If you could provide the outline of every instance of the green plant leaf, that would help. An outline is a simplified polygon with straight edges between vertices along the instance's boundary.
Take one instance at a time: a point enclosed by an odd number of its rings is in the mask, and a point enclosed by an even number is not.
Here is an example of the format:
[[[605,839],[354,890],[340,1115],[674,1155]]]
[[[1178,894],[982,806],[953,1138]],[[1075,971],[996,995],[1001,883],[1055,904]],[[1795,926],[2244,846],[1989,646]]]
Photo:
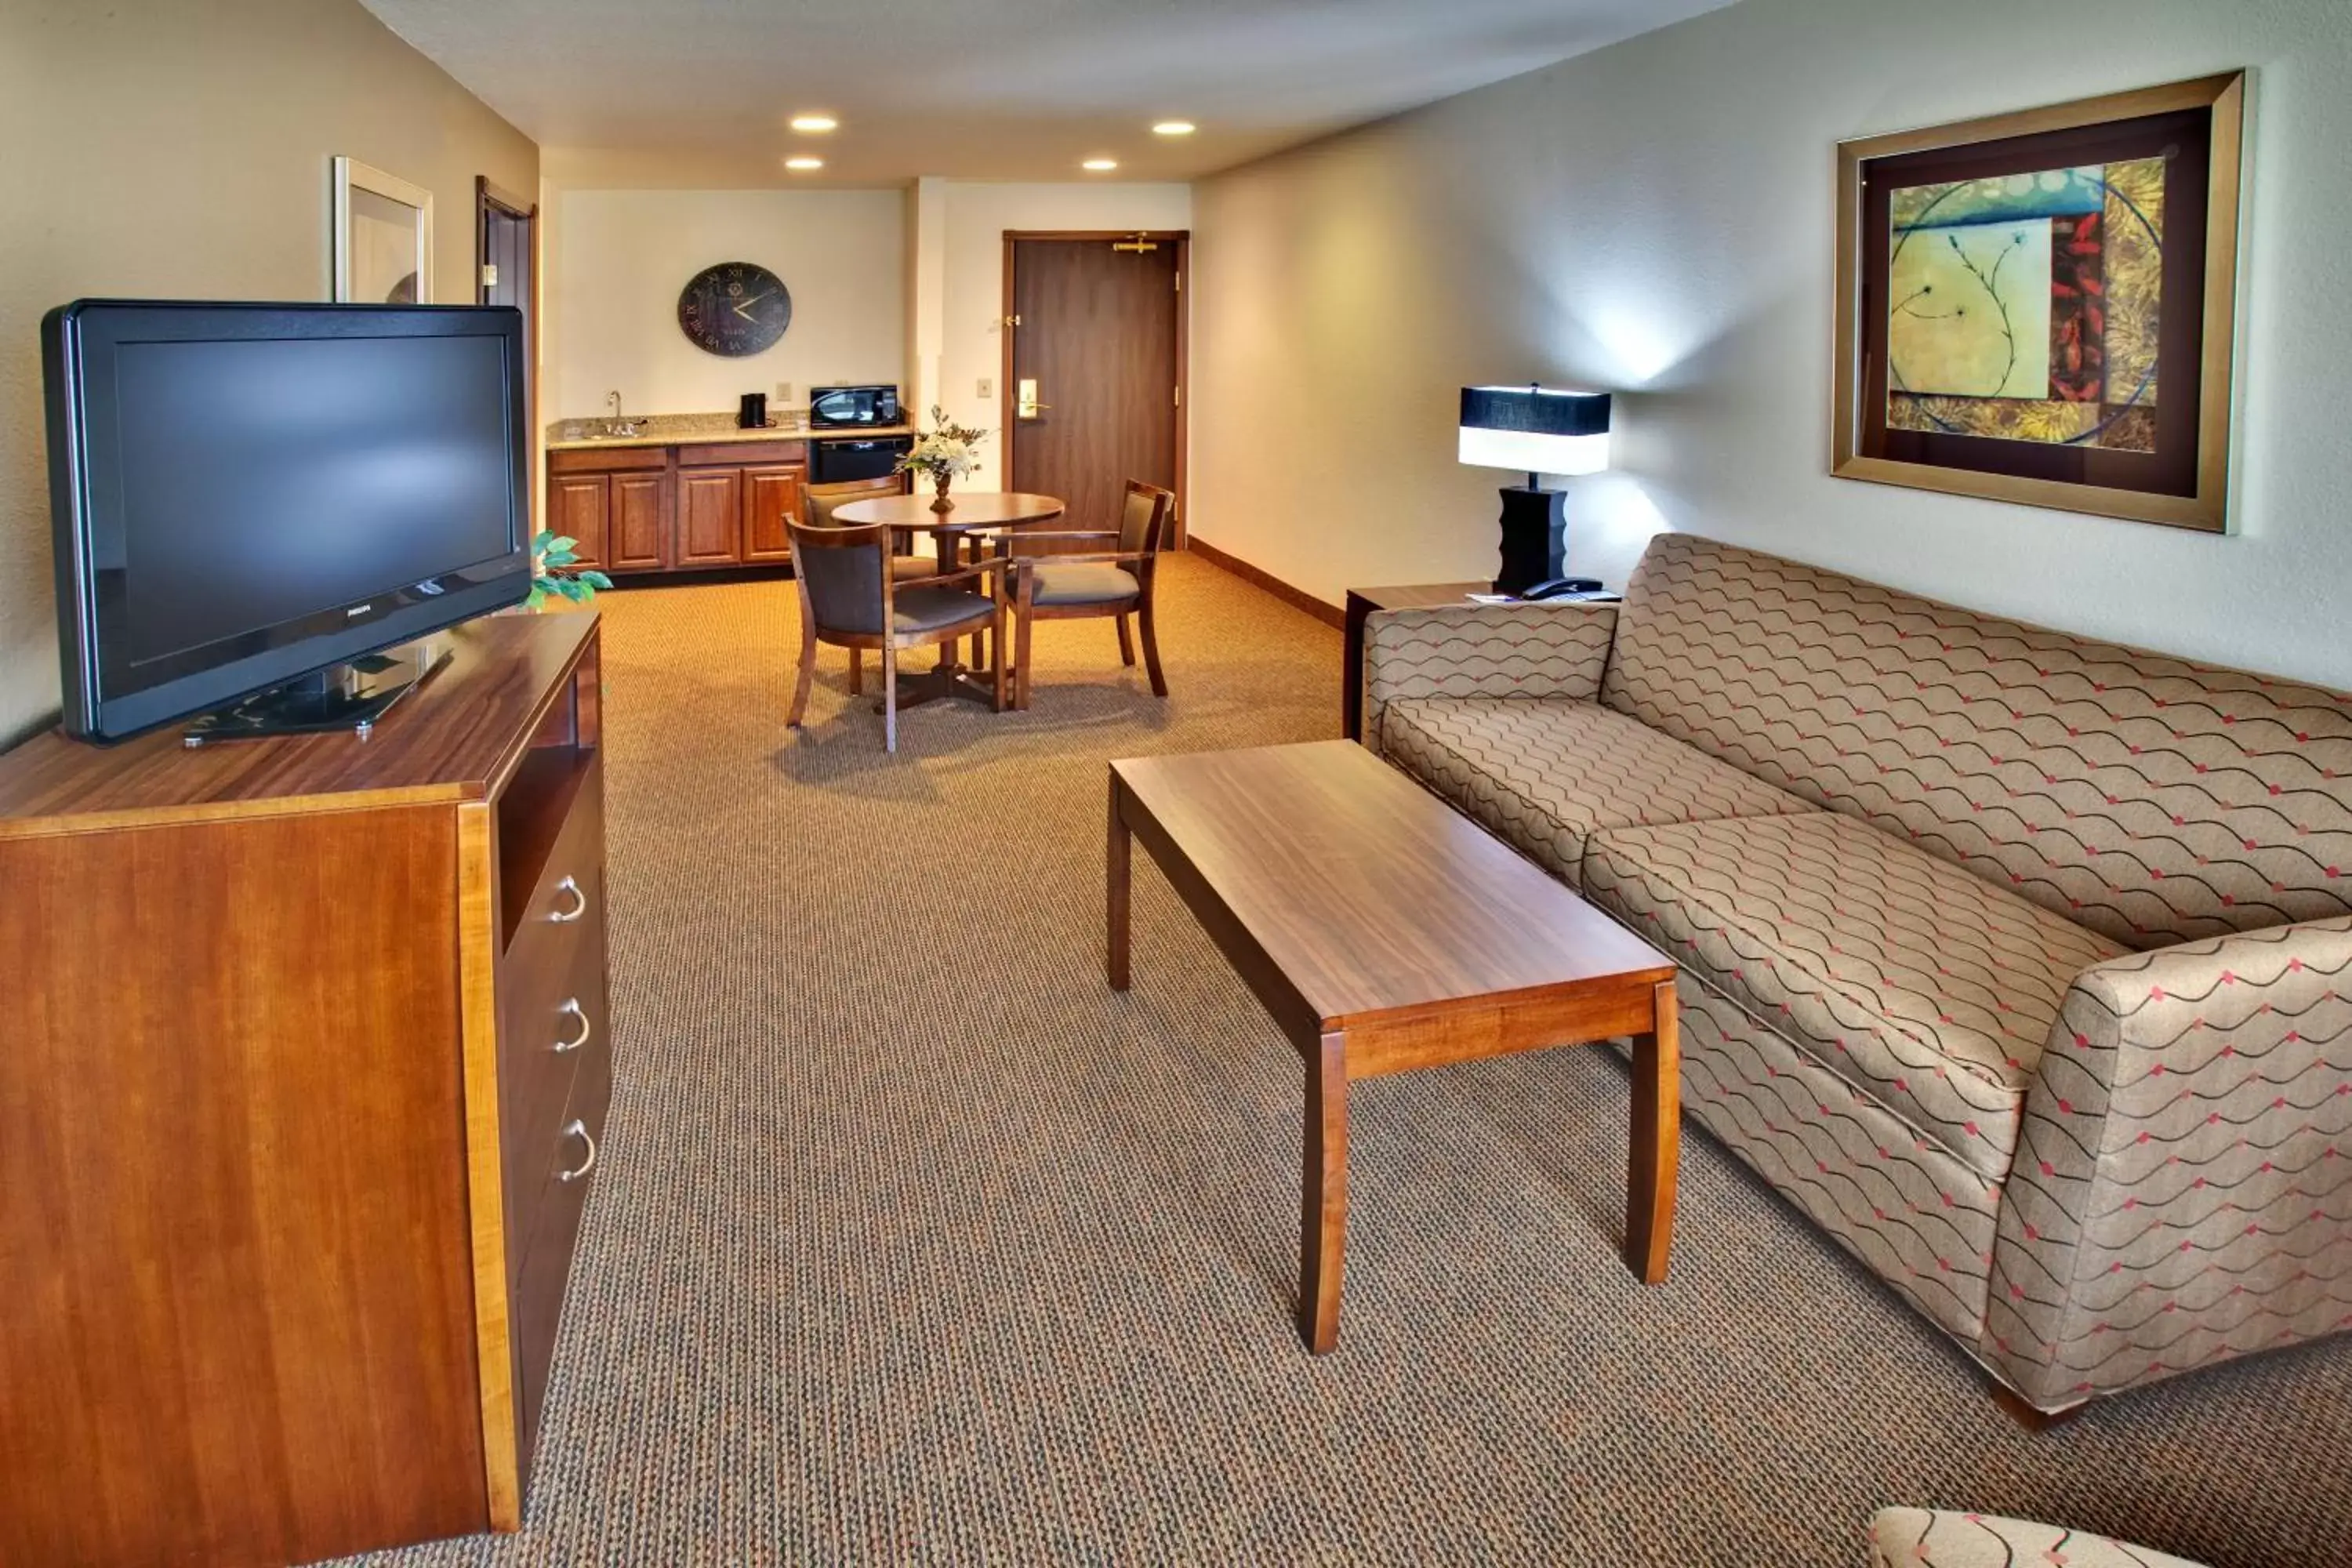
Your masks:
[[[603,572],[591,569],[581,572],[578,575],[578,580],[599,591],[613,588],[613,581]]]
[[[567,600],[576,603],[583,603],[593,597],[595,589],[576,578],[566,577],[557,580],[556,589]]]
[[[544,580],[535,584],[523,604],[527,609],[537,609],[543,604],[547,596],[547,588],[543,585]]]

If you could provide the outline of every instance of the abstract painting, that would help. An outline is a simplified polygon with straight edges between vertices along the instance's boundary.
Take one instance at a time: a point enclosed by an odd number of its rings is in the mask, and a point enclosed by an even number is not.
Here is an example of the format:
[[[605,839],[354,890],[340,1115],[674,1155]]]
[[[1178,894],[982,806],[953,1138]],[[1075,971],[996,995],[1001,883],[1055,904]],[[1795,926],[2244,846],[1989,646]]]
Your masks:
[[[1833,470],[1841,475],[2211,529],[2222,527],[2239,146],[2242,74],[1841,147],[1840,381]]]
[[[1896,189],[1892,192],[1887,420],[1903,428],[2153,451],[2161,284],[2164,162],[2149,158]]]

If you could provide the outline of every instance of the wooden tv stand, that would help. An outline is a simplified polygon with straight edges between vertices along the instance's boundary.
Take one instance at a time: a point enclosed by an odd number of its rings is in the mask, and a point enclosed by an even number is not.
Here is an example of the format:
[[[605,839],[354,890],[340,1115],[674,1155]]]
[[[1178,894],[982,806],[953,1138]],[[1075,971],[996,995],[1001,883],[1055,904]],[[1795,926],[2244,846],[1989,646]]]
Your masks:
[[[456,630],[451,661],[362,740],[344,733],[184,749],[176,727],[107,751],[45,734],[0,757],[0,1563],[295,1563],[519,1524],[564,1288],[608,1100],[598,619],[578,614],[489,617]]]

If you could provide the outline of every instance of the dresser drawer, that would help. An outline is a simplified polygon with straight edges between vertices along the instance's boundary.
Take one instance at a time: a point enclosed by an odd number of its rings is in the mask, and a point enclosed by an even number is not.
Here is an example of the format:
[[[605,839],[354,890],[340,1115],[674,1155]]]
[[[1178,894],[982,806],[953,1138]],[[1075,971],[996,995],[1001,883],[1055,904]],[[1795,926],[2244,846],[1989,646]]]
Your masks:
[[[582,1059],[607,1052],[604,969],[600,771],[593,768],[580,784],[499,967],[499,1089],[509,1278],[518,1278],[530,1240],[532,1208],[550,1168],[551,1148]]]
[[[517,1423],[523,1476],[528,1476],[557,1341],[569,1272],[589,1191],[603,1176],[604,1147],[612,1082],[610,1052],[595,1048],[582,1053],[556,1130],[541,1149],[547,1157],[541,1180],[520,1219],[529,1231],[510,1301],[510,1320],[519,1399]]]

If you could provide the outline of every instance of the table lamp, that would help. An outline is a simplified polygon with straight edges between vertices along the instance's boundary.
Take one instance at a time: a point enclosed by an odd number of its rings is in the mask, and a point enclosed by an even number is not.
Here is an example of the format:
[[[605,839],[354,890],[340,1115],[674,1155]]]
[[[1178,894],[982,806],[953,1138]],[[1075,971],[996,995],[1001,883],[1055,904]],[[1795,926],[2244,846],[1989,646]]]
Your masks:
[[[1459,460],[1465,465],[1525,470],[1528,484],[1502,489],[1500,568],[1493,585],[1496,593],[1515,595],[1562,576],[1565,519],[1563,493],[1540,488],[1540,474],[1579,475],[1601,471],[1608,466],[1611,395],[1549,389],[1533,385],[1464,387],[1460,398]],[[1582,586],[1598,590],[1597,581]]]

